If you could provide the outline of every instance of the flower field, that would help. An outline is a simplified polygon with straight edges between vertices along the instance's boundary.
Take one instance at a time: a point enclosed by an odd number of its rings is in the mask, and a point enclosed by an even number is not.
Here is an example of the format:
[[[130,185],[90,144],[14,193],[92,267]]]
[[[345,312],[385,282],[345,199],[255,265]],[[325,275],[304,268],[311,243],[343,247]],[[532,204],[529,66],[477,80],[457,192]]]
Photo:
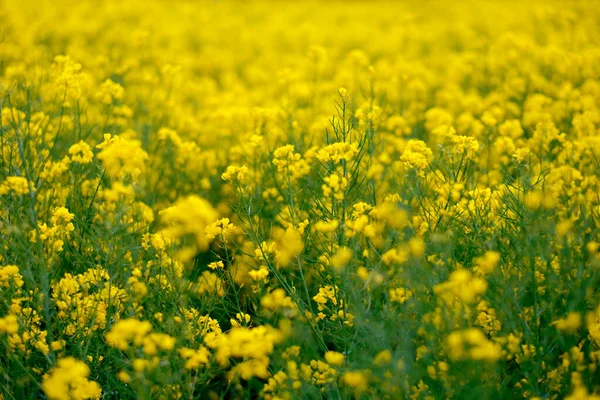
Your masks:
[[[600,399],[600,6],[593,1],[473,2],[393,2],[86,0],[1,0],[0,11],[0,400],[139,399]]]

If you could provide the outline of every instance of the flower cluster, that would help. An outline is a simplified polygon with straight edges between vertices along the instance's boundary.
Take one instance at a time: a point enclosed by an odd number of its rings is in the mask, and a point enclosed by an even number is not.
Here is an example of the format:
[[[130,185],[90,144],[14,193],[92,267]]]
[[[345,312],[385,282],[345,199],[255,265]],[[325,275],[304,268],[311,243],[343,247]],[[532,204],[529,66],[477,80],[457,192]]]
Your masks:
[[[0,399],[61,399],[366,398],[399,399],[471,398],[598,399],[600,388],[600,8],[592,2],[529,1],[525,2],[279,2],[166,2],[162,0],[84,1],[2,0],[0,8]]]

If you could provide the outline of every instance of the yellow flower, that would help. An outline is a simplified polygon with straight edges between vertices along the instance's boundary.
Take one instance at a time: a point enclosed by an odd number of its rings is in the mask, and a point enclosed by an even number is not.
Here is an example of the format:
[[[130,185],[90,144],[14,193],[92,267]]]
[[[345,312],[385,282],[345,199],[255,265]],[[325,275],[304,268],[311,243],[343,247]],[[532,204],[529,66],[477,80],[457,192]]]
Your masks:
[[[162,236],[170,240],[179,239],[187,235],[192,235],[195,239],[198,250],[205,251],[208,249],[210,242],[214,236],[207,235],[207,229],[217,218],[217,212],[207,200],[195,195],[191,195],[180,199],[172,206],[159,212],[160,219],[164,227],[161,232]],[[221,233],[222,227],[219,227],[217,233]],[[208,233],[214,233],[211,227]]]
[[[452,142],[454,145],[453,151],[460,156],[464,156],[466,160],[471,160],[475,158],[480,148],[479,142],[475,139],[471,137],[459,135],[453,135],[452,138]]]
[[[301,235],[296,229],[290,227],[284,231],[279,229],[274,232],[276,243],[276,260],[278,265],[282,267],[287,266],[304,248],[304,244]]]
[[[69,357],[58,360],[56,367],[50,370],[49,374],[45,376],[42,384],[42,388],[46,396],[51,400],[70,400],[99,399],[101,395],[102,391],[98,383],[91,381],[87,379],[90,374],[89,367],[83,362]]]
[[[543,193],[539,191],[531,191],[525,195],[524,202],[527,208],[531,210],[535,210],[539,209],[542,203],[543,199]]]
[[[380,366],[387,365],[391,364],[392,359],[392,355],[391,351],[386,349],[382,351],[376,355],[373,361],[376,365]]]
[[[33,184],[23,177],[17,176],[7,176],[3,182],[0,182],[0,195],[4,195],[11,192],[17,195],[22,195],[29,194],[31,188],[31,192],[35,190]]]
[[[347,371],[342,375],[341,380],[344,384],[349,386],[356,391],[354,392],[358,394],[364,391],[368,388],[369,380],[367,374],[363,371]]]
[[[287,296],[285,290],[281,288],[277,288],[271,292],[266,295],[262,297],[260,302],[261,306],[271,311],[275,311],[279,309],[284,308],[290,309],[296,311],[296,306],[291,297]],[[286,315],[291,316],[295,313],[289,314]]]
[[[71,161],[76,162],[82,164],[87,164],[92,162],[94,154],[93,153],[90,145],[83,141],[74,144],[70,147],[68,152],[71,156]]]
[[[119,321],[105,334],[105,338],[108,344],[121,350],[127,350],[131,342],[138,346],[142,344],[144,337],[153,329],[149,321],[141,321],[131,318],[129,319],[124,319]]]
[[[331,266],[336,269],[339,270],[345,267],[352,259],[354,252],[350,248],[346,247],[341,247],[343,248],[338,249],[335,254],[331,256]]]
[[[513,158],[519,162],[524,162],[528,160],[531,152],[529,148],[518,148],[513,154]]]
[[[326,146],[322,149],[317,152],[317,159],[323,163],[331,161],[335,163],[338,163],[343,160],[346,162],[350,162],[359,151],[358,147],[358,143],[337,142]]]
[[[345,358],[345,355],[341,353],[333,351],[329,351],[325,353],[325,360],[326,360],[328,364],[335,366],[342,366],[344,362]]]
[[[556,232],[559,237],[563,237],[567,235],[570,232],[573,225],[571,221],[569,220],[561,220],[556,226]]]
[[[399,304],[404,304],[409,298],[413,296],[413,291],[402,288],[396,288],[394,289],[390,289],[389,291],[390,301],[395,302]]]
[[[130,177],[137,179],[140,175],[146,171],[147,166],[146,162],[149,156],[143,149],[141,141],[133,139],[127,139],[120,136],[113,136],[109,134],[104,134],[104,141],[95,147],[101,150],[96,156],[102,163],[106,171],[106,175],[113,178],[123,179]]]
[[[197,369],[201,366],[206,366],[209,362],[210,353],[208,349],[204,346],[200,346],[197,350],[190,349],[183,347],[178,350],[179,355],[186,360],[184,367],[185,369],[192,370]]]
[[[5,287],[3,288],[8,288],[12,283],[16,288],[23,286],[24,282],[20,273],[19,267],[14,265],[7,265],[0,268],[0,288]]]
[[[226,239],[235,227],[231,222],[230,224],[229,218],[223,218],[209,225],[205,228],[206,236],[207,240],[212,240],[217,237]]]
[[[487,288],[487,282],[483,279],[479,277],[474,277],[468,270],[460,269],[451,273],[448,281],[434,286],[434,292],[438,295],[448,304],[452,304],[456,298],[457,298],[468,304],[473,302],[478,296],[486,292]]]
[[[248,172],[248,168],[245,166],[237,167],[239,166],[228,166],[225,172],[221,176],[223,180],[241,183],[244,182]]]
[[[10,335],[17,333],[19,329],[19,324],[17,316],[10,314],[2,318],[0,318],[0,333],[6,333]]]
[[[268,270],[265,266],[261,266],[258,270],[253,270],[249,272],[250,277],[254,280],[256,281],[260,281],[267,280],[265,279],[269,276],[269,272]]]
[[[419,176],[424,176],[424,172],[433,158],[433,154],[432,152],[423,141],[412,139],[408,141],[400,158],[403,163],[406,170],[417,169]]]
[[[313,227],[314,230],[319,232],[328,233],[334,232],[338,227],[339,225],[339,221],[335,219],[328,221],[319,221],[314,224]]]
[[[345,192],[347,188],[348,184],[348,180],[345,176],[341,176],[340,174],[335,173],[330,175],[323,178],[324,183],[322,186],[323,195],[327,198],[331,196],[337,200],[343,200],[345,196]]]
[[[493,362],[499,359],[502,355],[501,347],[497,344],[487,339],[481,331],[475,328],[471,328],[463,331],[456,331],[449,334],[446,341],[449,355],[452,360],[463,360],[467,359],[487,361]]]
[[[582,322],[582,318],[580,313],[576,312],[570,312],[565,318],[559,319],[553,322],[552,324],[555,325],[558,330],[563,331],[569,333],[575,333],[581,326]]]
[[[473,260],[474,265],[478,268],[476,272],[483,274],[488,274],[494,271],[500,261],[500,253],[493,251],[486,251],[483,256],[477,257]]]
[[[111,79],[108,79],[101,84],[100,90],[97,95],[101,102],[108,105],[111,104],[114,100],[118,100],[122,99],[124,93],[124,89],[121,85],[117,83],[112,81]]]

